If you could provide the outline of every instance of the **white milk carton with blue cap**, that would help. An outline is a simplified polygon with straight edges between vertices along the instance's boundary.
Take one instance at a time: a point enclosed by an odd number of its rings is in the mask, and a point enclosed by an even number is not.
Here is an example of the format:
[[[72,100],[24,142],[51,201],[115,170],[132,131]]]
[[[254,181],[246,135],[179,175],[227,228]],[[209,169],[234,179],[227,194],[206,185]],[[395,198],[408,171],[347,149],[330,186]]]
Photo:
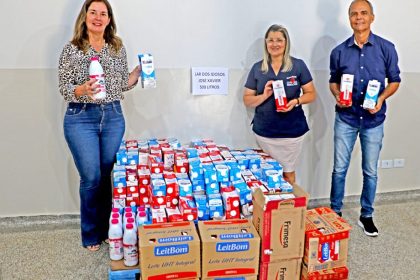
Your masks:
[[[154,60],[152,55],[147,53],[143,53],[145,54],[139,54],[138,56],[141,67],[141,75],[140,73],[141,79],[142,87],[146,89],[149,88],[156,88],[156,79],[154,65]]]
[[[365,98],[363,104],[363,108],[366,109],[374,109],[376,105],[379,93],[381,83],[379,81],[375,80],[370,80],[366,91]]]

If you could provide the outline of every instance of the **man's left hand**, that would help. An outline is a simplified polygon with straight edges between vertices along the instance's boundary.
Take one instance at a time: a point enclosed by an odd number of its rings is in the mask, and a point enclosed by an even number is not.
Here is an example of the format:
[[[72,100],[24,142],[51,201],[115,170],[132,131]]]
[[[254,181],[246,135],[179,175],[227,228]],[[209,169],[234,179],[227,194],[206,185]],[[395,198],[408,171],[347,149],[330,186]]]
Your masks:
[[[374,109],[369,109],[368,111],[372,114],[374,114],[381,110],[382,104],[383,104],[383,100],[380,98],[378,98],[377,103]]]

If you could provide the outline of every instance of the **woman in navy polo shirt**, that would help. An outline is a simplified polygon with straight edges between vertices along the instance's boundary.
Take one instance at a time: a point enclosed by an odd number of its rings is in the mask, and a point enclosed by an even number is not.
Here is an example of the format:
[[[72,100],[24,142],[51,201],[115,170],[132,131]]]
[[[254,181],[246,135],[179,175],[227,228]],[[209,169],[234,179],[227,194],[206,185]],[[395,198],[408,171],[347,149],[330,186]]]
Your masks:
[[[253,129],[258,145],[267,153],[280,162],[283,167],[283,178],[290,183],[295,183],[295,168],[298,157],[301,151],[304,134],[309,130],[304,113],[300,105],[313,102],[316,97],[316,92],[311,75],[305,63],[301,60],[290,56],[290,39],[286,28],[276,24],[269,27],[265,34],[263,60],[254,64],[247,78],[243,99],[246,106],[255,108],[255,113],[253,121]],[[272,83],[277,80],[282,80],[288,103],[284,108],[277,110],[273,90]]]

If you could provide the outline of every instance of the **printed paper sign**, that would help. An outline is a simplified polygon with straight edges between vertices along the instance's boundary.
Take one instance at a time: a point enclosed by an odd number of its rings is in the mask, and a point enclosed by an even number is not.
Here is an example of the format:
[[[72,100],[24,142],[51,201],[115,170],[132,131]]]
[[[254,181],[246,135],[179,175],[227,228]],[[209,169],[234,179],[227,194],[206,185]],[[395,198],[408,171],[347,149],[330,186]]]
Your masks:
[[[216,68],[192,67],[191,73],[192,75],[192,95],[227,95],[228,91],[228,68]]]

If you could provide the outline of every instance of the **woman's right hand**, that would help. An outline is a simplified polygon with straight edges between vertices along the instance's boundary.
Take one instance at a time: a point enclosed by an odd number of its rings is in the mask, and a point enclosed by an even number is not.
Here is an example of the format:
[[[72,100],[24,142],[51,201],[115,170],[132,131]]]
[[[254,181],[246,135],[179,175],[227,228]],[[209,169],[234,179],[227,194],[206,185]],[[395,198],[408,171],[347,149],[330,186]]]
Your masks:
[[[75,88],[75,95],[78,97],[85,96],[85,95],[89,97],[89,98],[93,100],[94,99],[94,95],[98,93],[100,90],[97,84],[95,84],[97,80],[93,78],[90,79],[83,84]]]
[[[267,82],[264,88],[263,95],[265,99],[266,99],[272,95],[273,94],[273,90],[272,86],[273,80],[271,80]]]

